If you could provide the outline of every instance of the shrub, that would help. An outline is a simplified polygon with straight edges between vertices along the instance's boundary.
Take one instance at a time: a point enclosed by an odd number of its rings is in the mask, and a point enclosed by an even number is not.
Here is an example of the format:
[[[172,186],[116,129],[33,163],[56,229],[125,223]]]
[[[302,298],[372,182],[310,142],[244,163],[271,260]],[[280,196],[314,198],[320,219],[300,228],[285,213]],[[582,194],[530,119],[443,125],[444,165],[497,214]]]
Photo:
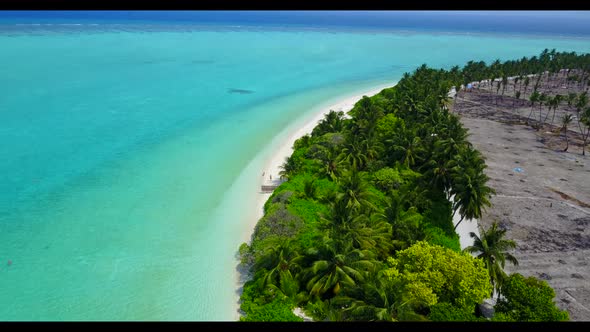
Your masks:
[[[239,248],[239,251],[240,263],[245,266],[249,266],[254,262],[254,258],[251,252],[250,248],[247,243],[242,243]]]
[[[468,322],[487,321],[487,319],[483,317],[476,317],[473,309],[469,310],[462,308],[458,308],[447,302],[440,302],[430,307],[430,313],[427,317],[432,321],[449,321]]]
[[[432,244],[441,246],[452,250],[456,252],[461,252],[460,244],[458,234],[451,235],[447,235],[441,228],[426,224],[424,228],[425,238],[426,241]]]
[[[241,297],[242,302],[240,308],[245,314],[245,316],[241,317],[239,321],[250,322],[256,321],[261,322],[275,321],[284,322],[299,322],[304,321],[299,317],[294,315],[292,311],[295,306],[291,300],[287,298],[275,296],[269,302],[265,302],[266,298],[256,296],[260,294],[253,281],[249,281],[244,286],[244,290]]]
[[[392,168],[387,167],[379,170],[373,174],[373,181],[377,188],[384,192],[388,192],[392,190],[397,189],[405,182],[401,176],[399,171]]]
[[[293,237],[303,227],[303,223],[300,217],[289,212],[283,203],[272,206],[270,210],[256,225],[253,236],[257,240],[262,240],[271,235],[275,235],[287,237]]]
[[[492,287],[490,283],[488,273],[482,261],[473,257],[466,253],[458,253],[438,245],[432,245],[422,240],[407,249],[398,252],[395,258],[388,258],[389,268],[385,270],[384,274],[401,293],[403,298],[416,309],[431,307],[438,302],[448,302],[458,308],[465,310],[473,310],[476,304],[481,303],[491,292]]]
[[[545,281],[530,277],[526,278],[520,274],[516,273],[509,276],[502,287],[501,292],[504,297],[500,299],[494,308],[496,313],[492,320],[497,321],[565,321],[569,320],[569,316],[567,312],[559,309],[553,301],[555,294],[554,290]]]
[[[290,199],[293,194],[293,191],[288,190],[284,190],[284,191],[278,193],[272,197],[271,198],[271,203],[288,204],[290,201]]]

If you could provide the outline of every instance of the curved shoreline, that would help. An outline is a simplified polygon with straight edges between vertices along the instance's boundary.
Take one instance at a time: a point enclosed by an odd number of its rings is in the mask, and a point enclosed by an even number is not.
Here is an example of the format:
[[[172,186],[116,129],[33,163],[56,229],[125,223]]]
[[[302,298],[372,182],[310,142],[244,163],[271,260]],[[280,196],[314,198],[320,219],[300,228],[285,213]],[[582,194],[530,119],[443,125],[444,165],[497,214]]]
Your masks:
[[[264,193],[260,190],[262,185],[278,184],[280,168],[286,158],[290,156],[293,151],[292,147],[294,142],[301,137],[312,132],[313,128],[319,123],[330,110],[348,112],[354,107],[355,103],[364,96],[372,96],[380,92],[384,89],[395,86],[398,82],[393,82],[386,84],[381,84],[371,88],[358,91],[348,95],[334,98],[336,102],[332,101],[328,101],[313,107],[314,111],[305,114],[296,122],[286,128],[277,135],[273,139],[254,159],[262,158],[263,159],[261,172],[257,187],[252,189],[256,195],[254,213],[244,216],[244,222],[248,227],[248,236],[247,243],[250,244],[251,240],[251,236],[257,223],[264,214],[263,208],[265,203],[273,193]],[[237,269],[236,278],[236,287],[237,291],[236,308],[237,319],[239,319],[239,301],[243,284],[247,281],[249,276],[239,268],[239,258],[236,258]]]

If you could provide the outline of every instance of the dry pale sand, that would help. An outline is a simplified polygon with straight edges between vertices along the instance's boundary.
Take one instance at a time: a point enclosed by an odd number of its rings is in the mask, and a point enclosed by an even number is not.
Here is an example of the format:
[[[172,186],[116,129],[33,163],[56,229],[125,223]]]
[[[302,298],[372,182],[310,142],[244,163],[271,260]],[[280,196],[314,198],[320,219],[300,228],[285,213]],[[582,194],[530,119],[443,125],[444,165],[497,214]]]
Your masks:
[[[569,312],[571,321],[590,321],[590,232],[587,227],[590,221],[590,156],[581,156],[579,147],[571,144],[569,152],[563,152],[563,142],[550,143],[561,137],[546,130],[537,131],[517,120],[520,116],[527,117],[530,106],[512,108],[513,101],[510,97],[496,106],[492,98],[482,95],[486,91],[461,92],[454,111],[460,114],[462,123],[469,129],[469,140],[486,158],[486,173],[491,179],[489,183],[498,193],[491,198],[492,207],[485,212],[479,222],[486,229],[496,220],[507,232],[507,237],[516,241],[517,247],[514,253],[520,264],[516,268],[507,263],[506,270],[546,280],[556,291],[556,302],[559,307]]]

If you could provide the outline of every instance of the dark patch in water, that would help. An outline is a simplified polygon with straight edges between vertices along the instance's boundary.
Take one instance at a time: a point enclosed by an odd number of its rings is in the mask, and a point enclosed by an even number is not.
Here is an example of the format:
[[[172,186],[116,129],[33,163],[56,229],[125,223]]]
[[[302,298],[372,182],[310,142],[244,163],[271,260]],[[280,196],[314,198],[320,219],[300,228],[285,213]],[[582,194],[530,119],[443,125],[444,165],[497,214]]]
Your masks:
[[[241,89],[232,88],[228,88],[228,93],[248,94],[251,94],[255,92],[251,90]]]

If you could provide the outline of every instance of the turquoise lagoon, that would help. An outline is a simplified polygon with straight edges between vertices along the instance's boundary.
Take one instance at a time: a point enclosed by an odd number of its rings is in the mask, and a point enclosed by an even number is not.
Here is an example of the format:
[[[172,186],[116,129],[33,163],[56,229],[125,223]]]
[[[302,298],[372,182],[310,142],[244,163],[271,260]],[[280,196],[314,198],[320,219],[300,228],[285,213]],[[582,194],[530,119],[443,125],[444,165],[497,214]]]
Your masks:
[[[590,39],[577,38],[385,31],[373,32],[348,30],[262,27],[202,27],[142,25],[83,25],[36,28],[9,23],[11,28],[0,31],[0,301],[0,320],[237,320],[236,250],[248,238],[253,225],[245,216],[252,216],[264,151],[271,149],[272,139],[311,114],[318,105],[400,79],[402,74],[424,63],[436,67],[462,66],[468,60],[512,59],[537,54],[546,48],[562,51],[590,52]]]

